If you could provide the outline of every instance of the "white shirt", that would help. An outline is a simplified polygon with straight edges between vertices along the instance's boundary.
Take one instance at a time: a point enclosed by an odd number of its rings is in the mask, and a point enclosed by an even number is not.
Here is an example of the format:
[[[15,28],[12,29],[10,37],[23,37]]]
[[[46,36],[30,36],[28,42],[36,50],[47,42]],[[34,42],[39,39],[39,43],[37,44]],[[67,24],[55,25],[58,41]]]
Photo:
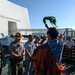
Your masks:
[[[67,48],[71,48],[74,44],[75,43],[71,40],[72,41],[67,40],[65,44],[69,47]]]

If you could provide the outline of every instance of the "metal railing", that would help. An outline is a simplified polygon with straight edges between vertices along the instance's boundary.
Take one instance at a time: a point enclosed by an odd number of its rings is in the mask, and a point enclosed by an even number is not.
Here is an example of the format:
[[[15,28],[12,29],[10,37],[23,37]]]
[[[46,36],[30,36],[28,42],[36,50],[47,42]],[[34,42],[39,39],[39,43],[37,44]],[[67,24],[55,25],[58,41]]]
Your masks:
[[[8,31],[9,35],[14,34],[17,32],[21,32],[23,36],[24,35],[30,35],[28,34],[38,35],[46,35],[47,29],[13,29],[15,30],[10,30]],[[74,30],[71,28],[62,28],[58,29],[59,33],[63,35],[65,40],[67,40],[67,37],[70,36],[73,38],[74,36],[75,38],[75,30]]]

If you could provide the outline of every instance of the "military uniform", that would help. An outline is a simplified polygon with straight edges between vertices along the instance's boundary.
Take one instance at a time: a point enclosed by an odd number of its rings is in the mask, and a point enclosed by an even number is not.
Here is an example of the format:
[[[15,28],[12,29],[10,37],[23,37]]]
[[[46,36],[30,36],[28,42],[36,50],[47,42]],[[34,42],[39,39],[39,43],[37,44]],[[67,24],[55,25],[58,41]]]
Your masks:
[[[14,75],[22,75],[23,71],[23,59],[18,59],[11,56],[10,55],[11,59],[10,57],[11,67],[11,74]],[[22,50],[25,50],[23,44],[20,42],[12,41],[14,42],[11,42],[9,47],[9,51],[14,53],[18,55],[22,55],[20,54],[24,51]]]

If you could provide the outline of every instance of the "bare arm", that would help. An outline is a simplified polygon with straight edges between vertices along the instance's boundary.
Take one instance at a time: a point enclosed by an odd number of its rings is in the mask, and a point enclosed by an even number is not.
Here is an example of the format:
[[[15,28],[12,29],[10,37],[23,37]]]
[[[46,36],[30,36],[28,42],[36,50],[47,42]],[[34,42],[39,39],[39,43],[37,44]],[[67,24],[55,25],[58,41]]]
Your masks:
[[[49,28],[47,24],[46,23],[45,26],[48,30]]]
[[[23,59],[23,55],[19,55],[14,53],[15,52],[10,52],[10,54],[13,58],[22,59]]]
[[[31,54],[27,51],[29,50],[25,50],[27,55],[30,57],[31,57]]]

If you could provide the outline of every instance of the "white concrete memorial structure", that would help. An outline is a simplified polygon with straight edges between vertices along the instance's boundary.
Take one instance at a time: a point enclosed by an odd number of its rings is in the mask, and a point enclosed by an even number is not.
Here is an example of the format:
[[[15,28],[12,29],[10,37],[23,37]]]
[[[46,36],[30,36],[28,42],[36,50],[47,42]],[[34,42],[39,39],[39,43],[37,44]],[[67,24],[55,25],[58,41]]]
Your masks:
[[[28,12],[28,9],[15,4],[7,0],[0,0],[0,33],[3,33],[4,35],[15,34],[15,32],[11,32],[14,30],[21,29],[30,29],[30,24]]]

